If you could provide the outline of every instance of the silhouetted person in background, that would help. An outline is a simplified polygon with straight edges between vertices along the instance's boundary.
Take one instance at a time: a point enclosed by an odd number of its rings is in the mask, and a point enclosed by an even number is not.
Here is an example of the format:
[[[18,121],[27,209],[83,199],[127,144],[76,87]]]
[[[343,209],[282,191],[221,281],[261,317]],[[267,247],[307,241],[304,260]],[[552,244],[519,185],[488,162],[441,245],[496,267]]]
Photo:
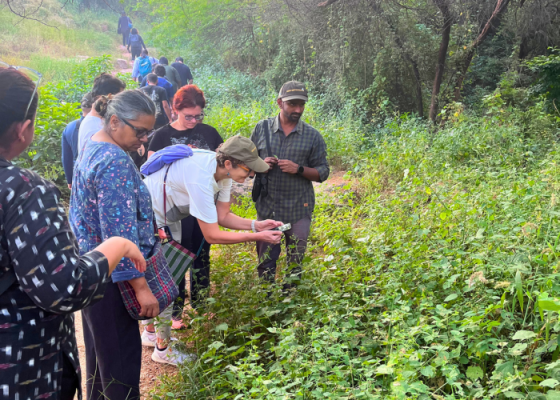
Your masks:
[[[74,164],[78,155],[78,146],[79,130],[82,121],[91,111],[93,103],[91,92],[89,92],[81,99],[81,106],[82,114],[79,119],[70,122],[64,130],[62,134],[61,144],[62,148],[62,162],[68,187],[70,190],[72,182]]]
[[[165,69],[165,77],[173,86],[174,92],[181,88],[181,77],[176,69],[169,65],[168,59],[165,57],[160,57],[159,62]]]
[[[129,35],[131,31],[132,25],[130,18],[126,15],[125,11],[121,12],[121,16],[118,21],[118,34],[122,34],[123,40],[123,46],[127,46],[128,45],[128,41]]]
[[[137,56],[140,56],[142,49],[147,50],[142,38],[139,34],[138,30],[136,28],[132,28],[131,33],[128,39],[128,45],[127,49],[131,52],[132,58],[133,62]]]
[[[176,92],[173,88],[173,86],[165,77],[165,68],[161,65],[155,65],[152,72],[158,76],[158,81],[157,86],[164,88],[166,90],[168,99],[171,105],[172,104],[172,100]],[[147,76],[141,81],[140,88],[147,86]]]
[[[190,69],[186,64],[185,66],[184,61],[182,57],[176,57],[175,62],[170,65],[177,70],[181,79],[181,86],[184,86],[188,84],[192,84],[193,82],[193,77]]]

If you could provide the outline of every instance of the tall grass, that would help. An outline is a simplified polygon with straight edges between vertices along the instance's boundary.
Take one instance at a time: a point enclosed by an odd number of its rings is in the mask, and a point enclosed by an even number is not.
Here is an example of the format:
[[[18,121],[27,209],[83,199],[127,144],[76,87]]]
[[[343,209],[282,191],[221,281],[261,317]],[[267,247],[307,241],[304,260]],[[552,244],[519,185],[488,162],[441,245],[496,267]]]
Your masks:
[[[79,60],[89,56],[96,56],[102,53],[116,55],[119,36],[116,33],[116,23],[117,17],[104,11],[80,11],[74,6],[70,4],[71,9],[63,8],[63,3],[55,0],[44,1],[43,7],[37,17],[43,20],[45,24],[30,20],[23,20],[12,13],[5,7],[0,9],[0,59],[11,64],[28,66],[38,70],[45,75],[46,80],[62,80],[70,78],[72,69]],[[32,7],[31,3],[26,6]]]

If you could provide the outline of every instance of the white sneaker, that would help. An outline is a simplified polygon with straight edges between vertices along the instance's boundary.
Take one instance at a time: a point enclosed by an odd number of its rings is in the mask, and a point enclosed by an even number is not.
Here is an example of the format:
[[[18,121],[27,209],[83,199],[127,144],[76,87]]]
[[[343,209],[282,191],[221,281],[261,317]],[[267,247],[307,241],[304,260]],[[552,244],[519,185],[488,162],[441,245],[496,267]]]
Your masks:
[[[152,333],[147,331],[145,328],[141,336],[142,344],[143,346],[150,347],[156,347],[156,340],[157,342],[156,333],[154,332]]]
[[[151,357],[154,362],[169,364],[176,366],[185,362],[192,362],[196,360],[196,355],[192,354],[184,353],[175,348],[174,350],[170,345],[164,350],[160,350],[156,347],[155,347]]]

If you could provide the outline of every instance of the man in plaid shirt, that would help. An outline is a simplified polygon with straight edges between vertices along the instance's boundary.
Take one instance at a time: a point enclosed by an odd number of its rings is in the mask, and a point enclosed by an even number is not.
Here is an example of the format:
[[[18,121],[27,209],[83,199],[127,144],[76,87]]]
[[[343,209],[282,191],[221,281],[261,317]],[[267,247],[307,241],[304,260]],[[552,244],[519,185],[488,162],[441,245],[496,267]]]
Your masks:
[[[277,99],[280,112],[278,116],[260,121],[254,129],[251,138],[257,147],[260,157],[269,164],[268,179],[268,187],[266,195],[261,194],[256,203],[258,219],[262,220],[271,218],[291,225],[291,229],[284,232],[287,252],[287,262],[293,278],[298,279],[301,272],[301,263],[305,253],[315,201],[315,196],[312,181],[322,182],[328,178],[329,166],[326,157],[326,145],[320,133],[301,119],[308,96],[305,86],[301,82],[289,81],[282,86]],[[272,282],[275,278],[276,265],[281,249],[281,244],[274,245],[258,241],[256,245],[260,263],[258,267],[259,276]],[[269,125],[271,154],[268,153],[263,124]]]

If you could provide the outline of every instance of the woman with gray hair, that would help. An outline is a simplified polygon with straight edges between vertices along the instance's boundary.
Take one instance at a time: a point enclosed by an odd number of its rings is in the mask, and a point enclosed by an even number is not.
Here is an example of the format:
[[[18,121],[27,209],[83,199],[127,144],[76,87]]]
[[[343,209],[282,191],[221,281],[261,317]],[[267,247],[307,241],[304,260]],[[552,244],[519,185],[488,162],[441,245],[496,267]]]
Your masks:
[[[139,90],[128,90],[111,97],[103,96],[93,105],[104,120],[104,128],[93,135],[79,155],[75,168],[70,207],[70,220],[72,228],[78,239],[80,253],[85,254],[110,237],[117,236],[128,239],[137,245],[146,259],[153,255],[156,244],[154,233],[152,204],[150,194],[127,151],[135,151],[146,141],[154,126],[156,109],[154,103]],[[87,400],[100,398],[117,399],[140,399],[139,386],[142,349],[138,322],[129,315],[124,303],[117,283],[126,281],[132,286],[144,317],[156,317],[160,312],[158,302],[152,293],[143,274],[139,272],[129,260],[123,258],[113,273],[102,300],[82,311],[86,358]]]

